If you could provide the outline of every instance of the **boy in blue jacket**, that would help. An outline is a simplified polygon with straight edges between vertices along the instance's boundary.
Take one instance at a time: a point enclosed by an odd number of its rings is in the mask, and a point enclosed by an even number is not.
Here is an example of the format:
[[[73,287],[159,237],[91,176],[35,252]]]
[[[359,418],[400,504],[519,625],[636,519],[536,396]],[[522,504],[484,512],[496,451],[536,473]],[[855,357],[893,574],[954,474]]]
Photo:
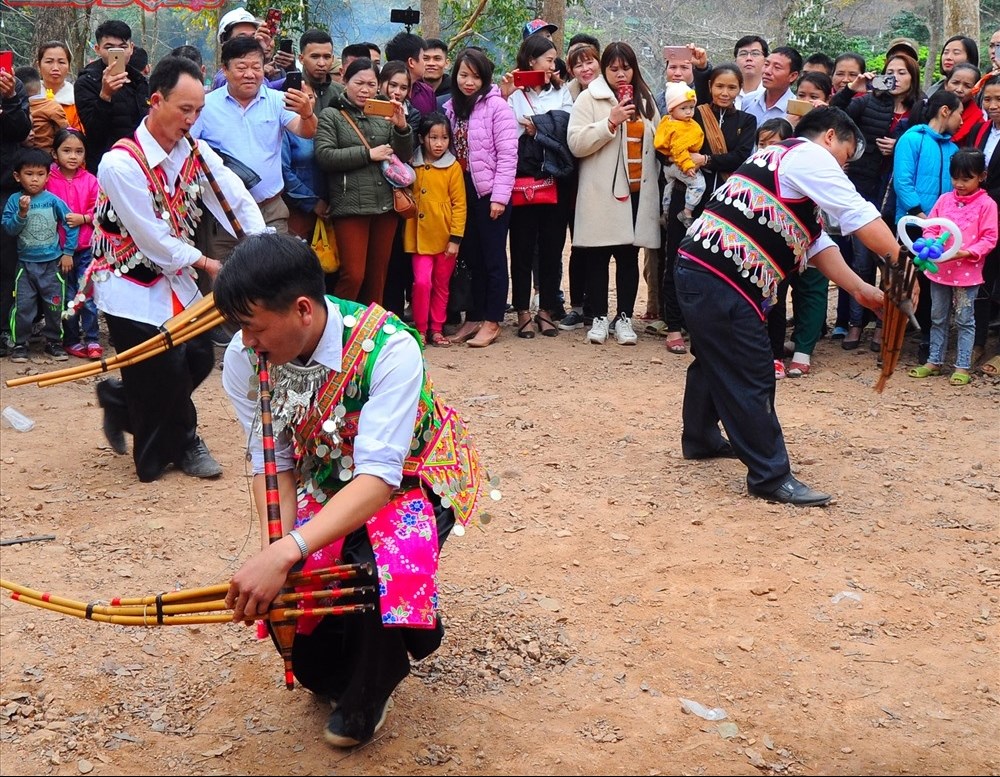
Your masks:
[[[24,149],[14,167],[14,177],[22,190],[8,199],[2,215],[3,230],[17,237],[18,252],[13,309],[11,315],[11,335],[14,345],[10,357],[12,362],[26,362],[28,358],[27,342],[37,311],[41,308],[45,321],[43,333],[46,340],[45,353],[58,362],[68,358],[62,347],[62,313],[65,301],[65,275],[73,270],[73,256],[77,246],[79,229],[68,224],[69,208],[65,202],[45,189],[51,163],[51,155],[39,149]],[[60,225],[65,231],[65,241],[61,246],[58,231]]]

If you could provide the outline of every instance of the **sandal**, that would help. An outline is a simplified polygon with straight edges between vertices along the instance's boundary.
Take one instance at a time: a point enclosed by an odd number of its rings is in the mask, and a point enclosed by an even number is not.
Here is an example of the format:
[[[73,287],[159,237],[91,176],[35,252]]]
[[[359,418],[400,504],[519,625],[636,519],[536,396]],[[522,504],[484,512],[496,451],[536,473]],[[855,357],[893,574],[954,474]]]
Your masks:
[[[941,370],[940,366],[929,367],[925,365],[921,365],[908,371],[908,376],[914,378],[924,378],[941,375]]]
[[[549,317],[540,312],[534,317],[534,321],[537,325],[541,335],[549,337],[557,337],[559,332],[555,325]]]
[[[525,339],[532,339],[535,337],[535,333],[532,327],[533,322],[529,312],[519,312],[519,318],[523,316],[523,318],[518,325],[517,332],[517,337]]]
[[[687,348],[682,335],[678,332],[676,333],[668,333],[665,344],[668,351],[674,354],[687,354]]]
[[[793,378],[802,377],[808,375],[810,371],[811,364],[791,361],[786,371],[786,377]]]
[[[451,340],[440,331],[434,331],[429,333],[428,340],[431,345],[435,347],[450,347],[452,344]]]
[[[1000,376],[1000,355],[998,355],[993,357],[981,365],[979,369],[983,374],[992,377]]]
[[[956,371],[949,377],[949,384],[952,386],[963,386],[968,385],[971,381],[971,375],[967,372],[960,372]]]
[[[645,333],[664,336],[667,334],[668,330],[667,324],[663,321],[659,319],[655,319],[650,321],[644,328]]]

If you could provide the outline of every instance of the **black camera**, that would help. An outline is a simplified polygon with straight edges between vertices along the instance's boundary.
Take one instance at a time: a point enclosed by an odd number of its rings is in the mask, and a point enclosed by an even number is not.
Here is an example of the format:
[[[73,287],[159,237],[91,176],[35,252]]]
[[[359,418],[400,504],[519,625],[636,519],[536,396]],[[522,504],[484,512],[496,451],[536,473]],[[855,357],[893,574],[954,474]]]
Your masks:
[[[390,18],[391,23],[397,23],[402,24],[408,27],[419,24],[420,18],[420,11],[410,8],[404,9],[391,9]]]

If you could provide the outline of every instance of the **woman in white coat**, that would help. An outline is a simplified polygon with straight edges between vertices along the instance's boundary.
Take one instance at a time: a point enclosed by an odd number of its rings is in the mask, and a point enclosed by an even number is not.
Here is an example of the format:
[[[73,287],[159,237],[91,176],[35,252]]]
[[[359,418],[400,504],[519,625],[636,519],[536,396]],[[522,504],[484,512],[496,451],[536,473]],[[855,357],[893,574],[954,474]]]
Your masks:
[[[653,140],[659,117],[652,94],[641,75],[634,50],[626,43],[616,41],[605,48],[601,58],[601,76],[595,79],[574,103],[568,127],[568,146],[579,159],[579,184],[576,204],[574,243],[586,256],[588,284],[587,299],[595,316],[586,340],[599,345],[605,342],[612,328],[618,344],[634,345],[637,340],[631,321],[639,283],[638,249],[660,247],[658,173]],[[617,311],[612,323],[608,318],[609,265],[612,254],[616,262]]]

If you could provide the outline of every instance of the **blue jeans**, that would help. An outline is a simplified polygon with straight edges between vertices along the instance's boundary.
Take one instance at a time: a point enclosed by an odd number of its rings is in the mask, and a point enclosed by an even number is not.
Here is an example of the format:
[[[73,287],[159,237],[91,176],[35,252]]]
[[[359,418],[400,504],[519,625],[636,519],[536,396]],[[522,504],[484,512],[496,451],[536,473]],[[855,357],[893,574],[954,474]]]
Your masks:
[[[64,344],[70,346],[81,342],[81,323],[83,331],[82,343],[95,343],[99,341],[99,335],[97,309],[93,299],[89,297],[77,310],[76,315],[65,318],[63,328]],[[73,299],[79,290],[85,273],[89,266],[92,258],[90,248],[85,248],[77,251],[74,255],[74,270],[66,279],[66,287],[67,302]]]
[[[930,348],[928,362],[939,365],[943,364],[947,350],[949,327],[952,305],[954,301],[954,320],[957,331],[957,354],[954,366],[958,369],[967,370],[971,369],[971,354],[975,337],[974,302],[978,292],[978,286],[966,287],[954,287],[930,281],[931,313]]]

